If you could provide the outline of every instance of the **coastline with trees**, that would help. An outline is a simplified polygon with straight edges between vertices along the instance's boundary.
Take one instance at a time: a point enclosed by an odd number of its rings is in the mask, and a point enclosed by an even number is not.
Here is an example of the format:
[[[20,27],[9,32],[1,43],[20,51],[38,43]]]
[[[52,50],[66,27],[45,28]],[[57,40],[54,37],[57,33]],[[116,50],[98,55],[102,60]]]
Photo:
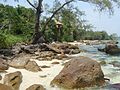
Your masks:
[[[70,90],[78,89],[97,90],[101,89],[104,90],[108,89],[109,90],[113,90],[120,89],[120,56],[119,57],[120,51],[120,41],[116,33],[109,35],[105,30],[97,31],[95,27],[86,20],[85,16],[85,12],[81,10],[72,3],[78,3],[83,2],[88,3],[91,5],[95,5],[99,12],[105,11],[106,13],[113,14],[114,5],[120,6],[120,0],[66,0],[62,1],[58,0],[54,0],[50,7],[48,2],[44,0],[25,0],[31,7],[30,9],[20,5],[16,6],[12,6],[3,4],[0,4],[0,90],[65,90],[72,89]],[[19,3],[21,0],[13,0]],[[4,2],[9,2],[8,0],[4,0]]]

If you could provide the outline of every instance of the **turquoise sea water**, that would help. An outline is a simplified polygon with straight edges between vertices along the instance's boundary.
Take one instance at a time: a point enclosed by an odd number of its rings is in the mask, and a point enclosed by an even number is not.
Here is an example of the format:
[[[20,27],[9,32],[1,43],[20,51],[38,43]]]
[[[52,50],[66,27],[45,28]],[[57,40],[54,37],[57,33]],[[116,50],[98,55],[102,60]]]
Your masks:
[[[88,45],[84,46],[79,46],[83,48],[82,49],[88,50],[86,51],[88,52],[80,53],[80,56],[86,56],[98,61],[99,62],[104,61],[108,64],[104,65],[101,66],[101,67],[105,76],[105,78],[109,78],[111,80],[107,83],[110,83],[107,85],[111,84],[120,83],[120,65],[119,67],[115,67],[112,65],[108,63],[110,63],[114,61],[120,62],[120,55],[114,56],[109,55],[103,52],[99,52],[97,49],[100,47],[104,47],[104,45]],[[120,87],[119,89],[108,87],[106,87],[102,88],[104,87],[98,88],[99,87],[95,88],[90,89],[90,88],[87,90],[120,90]],[[120,39],[118,39],[118,43],[119,41],[118,45],[120,48]]]

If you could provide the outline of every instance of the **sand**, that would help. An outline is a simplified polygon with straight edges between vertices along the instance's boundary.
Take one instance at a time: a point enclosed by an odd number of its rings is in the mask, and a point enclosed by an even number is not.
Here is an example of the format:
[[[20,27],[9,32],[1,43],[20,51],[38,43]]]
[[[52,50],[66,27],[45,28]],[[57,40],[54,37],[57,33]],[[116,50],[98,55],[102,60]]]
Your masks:
[[[23,80],[20,87],[20,90],[26,90],[26,88],[27,88],[31,85],[36,84],[40,84],[44,86],[47,90],[56,90],[60,90],[60,88],[58,89],[57,87],[55,88],[54,86],[54,88],[50,86],[50,83],[56,75],[58,75],[61,70],[62,70],[63,66],[62,64],[66,62],[66,61],[59,60],[45,61],[41,61],[35,60],[39,66],[41,66],[46,65],[51,67],[49,68],[42,68],[42,71],[38,72],[34,73],[36,72],[31,72],[24,69],[16,69],[11,67],[6,71],[9,72],[5,74],[7,74],[10,73],[17,71],[20,71],[22,73],[23,77],[22,81]],[[54,61],[60,62],[60,64],[56,64],[56,65],[51,64],[52,62],[56,62]],[[1,77],[4,77],[5,73],[0,74],[3,76]],[[2,83],[4,82],[2,81],[1,81]]]

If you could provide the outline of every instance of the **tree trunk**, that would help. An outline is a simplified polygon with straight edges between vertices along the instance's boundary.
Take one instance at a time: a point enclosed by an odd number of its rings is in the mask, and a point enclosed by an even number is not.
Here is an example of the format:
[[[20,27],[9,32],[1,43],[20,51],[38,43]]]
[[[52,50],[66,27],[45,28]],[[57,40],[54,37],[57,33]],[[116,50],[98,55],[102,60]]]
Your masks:
[[[55,11],[48,21],[46,23],[43,28],[43,30],[39,31],[40,25],[40,18],[42,11],[42,4],[43,0],[38,0],[38,4],[37,8],[28,0],[27,1],[32,7],[36,9],[36,16],[35,25],[35,29],[33,37],[33,43],[32,41],[33,44],[38,43],[42,43],[46,41],[47,41],[44,35],[44,33],[46,29],[46,27],[48,24],[52,19],[56,13],[60,10],[66,5],[74,1],[75,0],[71,0],[65,3]]]
[[[39,39],[39,35],[38,35],[40,31],[39,30],[40,25],[39,27],[40,23],[40,19],[39,21],[40,17],[40,12],[37,7],[36,11],[35,22],[35,26],[33,38],[33,43],[37,43],[38,39]]]
[[[31,43],[35,44],[37,43],[41,43],[45,42],[43,34],[41,30],[39,30],[41,26],[40,25],[40,19],[42,11],[42,1],[44,0],[39,0],[38,5],[37,9],[36,7],[36,11],[35,24],[35,29],[33,37],[33,42]]]

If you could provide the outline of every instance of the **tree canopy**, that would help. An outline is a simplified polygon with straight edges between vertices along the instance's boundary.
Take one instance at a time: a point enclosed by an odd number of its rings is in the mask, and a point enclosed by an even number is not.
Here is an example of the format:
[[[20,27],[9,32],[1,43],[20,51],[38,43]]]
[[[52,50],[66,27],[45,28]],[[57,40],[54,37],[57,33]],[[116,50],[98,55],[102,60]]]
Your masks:
[[[29,40],[33,38],[31,37],[35,38],[33,40],[34,43],[42,42],[43,38],[50,42],[53,41],[71,41],[83,39],[100,39],[98,40],[105,39],[110,39],[110,36],[104,31],[93,31],[94,27],[93,25],[89,24],[88,24],[87,20],[80,18],[83,17],[85,15],[84,11],[78,9],[78,7],[76,7],[74,3],[77,3],[84,2],[92,4],[96,6],[98,10],[102,11],[106,10],[109,11],[110,14],[113,13],[113,6],[116,5],[120,6],[120,1],[118,0],[66,0],[62,1],[58,0],[54,0],[53,4],[54,5],[50,8],[46,0],[25,0],[34,8],[26,8],[18,5],[18,6],[14,8],[14,7],[8,5],[4,5],[0,4],[0,23],[0,33],[2,34],[1,37],[6,36],[7,34],[16,36],[17,34],[17,38],[19,36]],[[63,25],[61,26],[56,27],[56,23],[55,20],[60,23]],[[41,13],[45,12],[49,15],[47,15]],[[20,0],[16,0],[14,1],[18,1]],[[43,2],[45,3],[47,4],[43,4]],[[6,1],[8,0],[4,0]]]

